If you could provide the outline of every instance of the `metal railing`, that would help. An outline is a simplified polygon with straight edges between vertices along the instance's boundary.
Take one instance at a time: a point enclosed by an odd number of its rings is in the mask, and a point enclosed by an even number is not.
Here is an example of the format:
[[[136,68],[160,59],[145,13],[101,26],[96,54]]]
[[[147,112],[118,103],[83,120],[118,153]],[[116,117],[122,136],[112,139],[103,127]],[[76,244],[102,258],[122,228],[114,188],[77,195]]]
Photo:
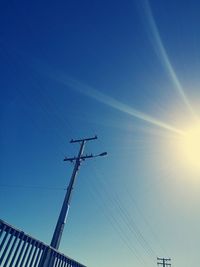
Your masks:
[[[0,221],[0,267],[44,267],[45,258],[48,256],[51,264],[45,264],[45,266],[58,267],[87,267],[72,259],[59,252],[53,248],[36,239],[1,220]]]

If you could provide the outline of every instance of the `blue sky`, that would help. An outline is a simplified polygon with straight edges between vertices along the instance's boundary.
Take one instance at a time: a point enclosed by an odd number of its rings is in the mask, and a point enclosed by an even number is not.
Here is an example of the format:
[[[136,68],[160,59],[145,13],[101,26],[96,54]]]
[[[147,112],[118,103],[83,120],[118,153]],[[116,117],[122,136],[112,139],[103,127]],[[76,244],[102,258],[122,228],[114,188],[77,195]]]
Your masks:
[[[130,0],[102,1],[15,1],[0,2],[0,86],[1,90],[0,105],[1,128],[0,133],[0,198],[2,219],[49,244],[53,232],[73,166],[63,161],[64,156],[75,156],[79,148],[78,144],[69,144],[71,138],[89,137],[98,134],[98,140],[88,143],[85,149],[86,153],[108,152],[108,157],[88,160],[82,164],[73,195],[72,202],[60,249],[64,253],[88,266],[100,267],[125,266],[152,267],[156,265],[156,257],[171,257],[173,265],[187,267],[198,263],[199,251],[200,218],[198,204],[200,200],[199,178],[200,170],[179,147],[183,133],[198,126],[200,113],[199,104],[200,94],[199,83],[200,54],[199,50],[200,40],[199,16],[200,4],[196,0],[186,1]]]

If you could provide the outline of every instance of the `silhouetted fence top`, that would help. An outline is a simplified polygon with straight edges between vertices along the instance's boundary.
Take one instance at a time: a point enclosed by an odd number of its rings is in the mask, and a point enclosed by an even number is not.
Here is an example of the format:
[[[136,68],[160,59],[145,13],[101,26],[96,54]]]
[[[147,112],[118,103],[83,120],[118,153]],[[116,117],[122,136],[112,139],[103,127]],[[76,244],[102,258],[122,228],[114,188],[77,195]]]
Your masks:
[[[80,263],[70,258],[59,252],[53,248],[34,238],[20,230],[19,230],[0,219],[0,267],[41,267],[46,266],[44,263],[44,259],[47,254],[51,263],[47,265],[47,266],[58,267],[87,267]]]

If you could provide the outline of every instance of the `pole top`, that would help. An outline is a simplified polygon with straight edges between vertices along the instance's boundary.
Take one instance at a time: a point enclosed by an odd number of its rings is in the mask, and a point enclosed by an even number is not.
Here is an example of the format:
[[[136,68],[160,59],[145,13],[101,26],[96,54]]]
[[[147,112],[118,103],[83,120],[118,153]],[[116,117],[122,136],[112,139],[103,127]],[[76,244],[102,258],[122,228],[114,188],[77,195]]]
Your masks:
[[[157,260],[160,260],[171,261],[171,258],[161,258],[157,257]]]

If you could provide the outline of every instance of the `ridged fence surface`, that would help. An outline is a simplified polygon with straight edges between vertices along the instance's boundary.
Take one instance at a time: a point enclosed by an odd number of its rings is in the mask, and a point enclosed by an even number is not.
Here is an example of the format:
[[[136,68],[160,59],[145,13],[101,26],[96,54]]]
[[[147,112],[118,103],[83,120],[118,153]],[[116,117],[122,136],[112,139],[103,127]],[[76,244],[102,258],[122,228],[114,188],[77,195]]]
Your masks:
[[[83,265],[68,257],[49,246],[40,241],[17,229],[12,226],[1,220],[0,221],[0,267],[47,267],[87,267]],[[47,259],[48,257],[48,263]]]

